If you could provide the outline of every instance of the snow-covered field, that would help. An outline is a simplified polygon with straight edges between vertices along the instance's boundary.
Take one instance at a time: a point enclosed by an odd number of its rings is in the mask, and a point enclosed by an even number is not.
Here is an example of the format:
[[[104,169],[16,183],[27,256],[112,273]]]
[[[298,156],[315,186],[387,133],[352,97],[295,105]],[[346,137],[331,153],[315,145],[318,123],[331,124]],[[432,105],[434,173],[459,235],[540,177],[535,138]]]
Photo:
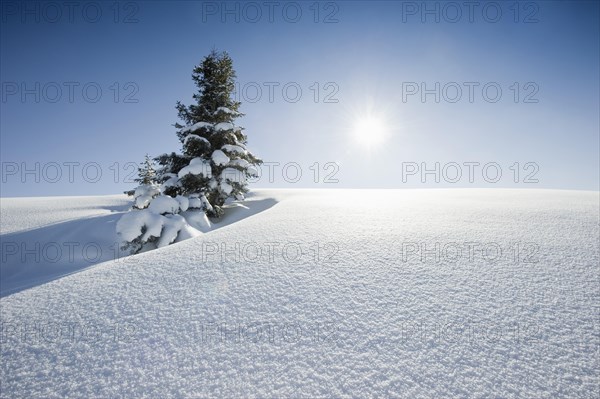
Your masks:
[[[150,252],[119,259],[108,249],[97,260],[80,249],[90,242],[103,249],[112,243],[116,220],[129,204],[124,196],[50,199],[1,199],[2,263],[0,394],[2,398],[260,397],[461,397],[596,398],[600,388],[599,192],[528,190],[426,190],[255,190],[243,207],[230,208],[224,221],[198,237]],[[73,246],[73,262],[64,250],[59,258],[48,250]],[[38,261],[30,249],[39,243]]]
[[[108,215],[112,212],[127,210],[131,205],[131,200],[125,195],[107,196],[67,197],[36,197],[14,198],[0,198],[0,217],[2,221],[0,228],[0,234],[4,234],[38,228],[51,224],[89,217]]]

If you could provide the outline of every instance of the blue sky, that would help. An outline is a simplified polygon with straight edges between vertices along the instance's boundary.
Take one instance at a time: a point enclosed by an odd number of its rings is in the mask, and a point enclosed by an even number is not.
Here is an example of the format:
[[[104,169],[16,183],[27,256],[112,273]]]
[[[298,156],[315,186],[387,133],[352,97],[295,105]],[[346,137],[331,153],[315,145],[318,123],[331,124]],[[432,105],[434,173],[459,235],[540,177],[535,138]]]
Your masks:
[[[2,196],[81,195],[112,194],[134,187],[127,179],[146,153],[153,155],[180,149],[172,124],[178,121],[174,107],[177,99],[189,104],[194,90],[190,70],[213,48],[230,52],[237,72],[244,117],[238,122],[246,128],[250,148],[267,162],[253,187],[408,188],[487,187],[599,189],[599,2],[478,2],[471,11],[463,3],[429,2],[422,8],[422,2],[227,2],[157,1],[129,2],[61,2],[46,3],[2,1],[1,30],[1,120]]]

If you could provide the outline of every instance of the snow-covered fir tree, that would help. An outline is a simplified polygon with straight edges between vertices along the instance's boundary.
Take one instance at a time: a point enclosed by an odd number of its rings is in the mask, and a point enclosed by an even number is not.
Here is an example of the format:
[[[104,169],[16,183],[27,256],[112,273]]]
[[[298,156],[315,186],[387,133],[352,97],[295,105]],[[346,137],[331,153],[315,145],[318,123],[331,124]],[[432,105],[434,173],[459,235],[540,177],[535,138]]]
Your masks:
[[[139,183],[143,185],[150,185],[156,183],[156,178],[155,163],[153,159],[146,153],[144,161],[140,165],[138,169],[138,178],[134,179],[134,181]]]
[[[183,195],[202,198],[203,208],[210,217],[219,217],[223,214],[222,207],[228,198],[243,199],[247,189],[247,178],[257,175],[256,167],[263,162],[246,149],[247,138],[242,127],[235,124],[235,120],[244,114],[239,112],[240,103],[233,98],[236,74],[230,56],[225,52],[220,53],[214,50],[193,70],[192,78],[198,90],[193,96],[195,103],[187,106],[178,101],[176,106],[179,117],[184,124],[176,123],[177,135],[182,144],[182,154],[164,154],[156,158],[161,167],[160,174],[165,187],[164,193],[171,196]]]
[[[147,153],[144,160],[140,165],[138,169],[138,178],[133,180],[141,184],[133,191],[134,203],[133,207],[136,209],[143,209],[147,208],[152,200],[159,195],[161,191],[156,179],[155,162]]]
[[[211,228],[208,216],[218,218],[223,214],[223,206],[228,199],[242,200],[246,192],[248,179],[258,174],[257,167],[263,162],[246,149],[247,138],[240,126],[234,122],[243,114],[239,112],[240,103],[234,100],[233,95],[236,75],[228,53],[213,51],[193,70],[192,78],[198,90],[193,96],[195,103],[187,106],[178,101],[176,107],[183,124],[176,123],[177,135],[182,145],[182,153],[163,154],[155,158],[159,166],[156,170],[152,161],[148,156],[139,169],[139,186],[134,191],[134,210],[125,214],[117,224],[117,231],[125,243],[122,248],[129,248],[135,253],[167,245],[180,240],[192,237]]]

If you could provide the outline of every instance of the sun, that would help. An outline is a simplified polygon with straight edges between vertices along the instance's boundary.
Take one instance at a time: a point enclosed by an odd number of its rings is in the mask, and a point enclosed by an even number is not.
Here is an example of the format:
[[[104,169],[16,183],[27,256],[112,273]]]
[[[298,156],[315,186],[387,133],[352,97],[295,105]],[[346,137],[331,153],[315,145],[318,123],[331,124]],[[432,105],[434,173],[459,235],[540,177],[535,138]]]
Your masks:
[[[375,115],[367,115],[358,117],[354,125],[353,134],[358,145],[371,149],[380,146],[385,143],[389,132],[388,131],[387,125],[383,117]]]

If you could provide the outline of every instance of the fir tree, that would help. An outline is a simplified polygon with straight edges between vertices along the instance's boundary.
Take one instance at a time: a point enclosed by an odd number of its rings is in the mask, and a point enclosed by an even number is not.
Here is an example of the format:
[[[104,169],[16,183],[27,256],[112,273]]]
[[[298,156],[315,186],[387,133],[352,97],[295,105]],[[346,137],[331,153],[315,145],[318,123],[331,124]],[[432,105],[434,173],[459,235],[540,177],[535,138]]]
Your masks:
[[[157,183],[157,175],[154,167],[155,163],[153,159],[146,153],[144,160],[138,168],[138,178],[133,180],[143,186],[149,186],[153,185]],[[129,190],[123,192],[129,196],[135,196],[136,189]]]
[[[134,181],[140,184],[135,190],[127,191],[126,194],[134,197],[134,209],[143,209],[147,207],[152,200],[160,194],[160,188],[157,181],[157,177],[154,165],[156,164],[153,159],[146,153],[144,160],[138,168],[138,177]]]
[[[142,185],[151,185],[156,183],[156,172],[154,167],[155,161],[146,153],[144,161],[140,165],[138,169],[138,178],[134,179],[134,181],[139,183]]]
[[[175,124],[177,135],[182,145],[182,152],[159,155],[154,159],[159,166],[155,169],[153,160],[147,155],[139,170],[138,187],[130,192],[135,197],[132,211],[124,214],[115,227],[124,242],[123,248],[135,253],[167,245],[190,236],[193,231],[205,231],[211,227],[207,216],[218,217],[222,215],[225,201],[231,198],[242,200],[247,191],[247,179],[258,174],[256,167],[263,162],[246,149],[247,138],[242,127],[236,125],[235,120],[242,115],[239,111],[240,103],[233,99],[235,76],[231,59],[227,53],[219,53],[213,50],[193,71],[192,78],[198,90],[194,97],[195,103],[186,107],[179,101],[176,106],[182,124]]]
[[[244,114],[239,112],[240,103],[233,98],[236,77],[232,60],[226,52],[220,53],[214,50],[193,70],[192,78],[198,90],[193,96],[195,103],[187,106],[178,101],[176,107],[179,117],[184,124],[176,123],[177,135],[182,144],[182,154],[163,154],[155,159],[161,166],[160,173],[161,179],[165,185],[163,192],[174,197],[178,195],[197,195],[204,196],[210,205],[205,210],[212,217],[222,216],[222,206],[228,198],[243,199],[247,189],[247,179],[257,174],[255,167],[263,162],[246,149],[247,138],[242,127],[235,125],[235,120]]]

